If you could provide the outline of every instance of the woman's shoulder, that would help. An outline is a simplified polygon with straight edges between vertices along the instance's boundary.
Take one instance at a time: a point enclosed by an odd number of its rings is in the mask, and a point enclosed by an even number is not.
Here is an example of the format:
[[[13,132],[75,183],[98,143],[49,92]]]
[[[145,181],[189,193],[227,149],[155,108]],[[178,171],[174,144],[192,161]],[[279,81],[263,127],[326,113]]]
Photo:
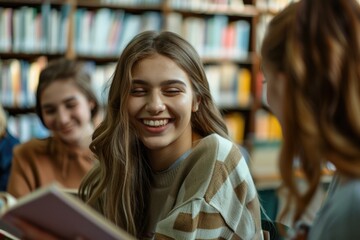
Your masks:
[[[350,214],[354,213],[353,209],[354,210],[355,210],[360,214],[360,205],[358,204],[360,201],[360,179],[352,179],[354,180],[350,180],[342,185],[338,187],[333,196],[335,197],[334,201],[339,203],[338,204],[344,203],[340,206],[347,208]],[[360,219],[360,215],[357,217]]]
[[[40,154],[46,152],[47,146],[48,146],[49,138],[42,139],[38,139],[34,138],[35,139],[31,139],[23,143],[19,144],[14,147],[14,156],[22,156],[30,154],[35,154],[33,153]]]
[[[235,147],[235,149],[234,150],[240,153],[240,151],[237,147],[235,143],[228,139],[219,135],[219,134],[214,133],[209,135],[202,138],[199,142],[194,150],[199,149],[199,148],[202,150],[206,150],[206,153],[214,154],[218,157],[225,158],[229,152]]]
[[[192,208],[202,206],[206,206],[212,213],[217,212],[232,229],[236,229],[239,224],[253,223],[259,212],[256,189],[246,162],[239,149],[236,144],[229,140],[216,134],[211,134],[201,139],[197,145],[182,165],[177,175],[181,183],[181,189],[176,191],[177,201],[177,209],[184,208]],[[250,227],[254,230],[249,232],[255,232],[254,226]]]
[[[342,178],[338,175],[336,175],[331,183],[329,191],[329,201],[333,203],[332,205],[334,204],[338,204],[337,208],[342,207],[347,207],[352,205],[353,204],[357,204],[360,200],[360,178],[349,179],[347,178]],[[360,206],[359,204],[359,208],[360,210]],[[342,204],[345,203],[347,204]]]
[[[323,237],[323,239],[360,239],[360,232],[357,228],[358,222],[360,218],[360,205],[358,204],[360,201],[360,179],[353,179],[345,183],[339,184],[333,189],[332,194],[328,196],[328,198],[318,214],[310,231],[309,239],[318,239],[319,237]]]
[[[19,139],[13,135],[7,130],[6,130],[5,134],[1,139],[0,137],[0,142],[3,142],[7,144],[5,145],[16,145],[20,143]]]
[[[202,142],[206,145],[204,148],[204,153],[214,157],[216,164],[224,165],[226,171],[241,170],[249,171],[248,170],[247,166],[239,167],[238,164],[242,165],[246,162],[245,155],[238,145],[232,141],[217,134],[212,134],[202,139]],[[222,169],[217,169],[220,170]]]
[[[196,191],[191,194],[187,194],[187,196],[192,196],[203,197],[205,193],[206,195],[211,198],[210,193],[216,194],[222,187],[232,188],[233,189],[235,185],[246,182],[251,186],[253,185],[252,178],[245,159],[237,145],[231,141],[217,134],[211,134],[201,139],[189,155],[183,162],[177,174],[180,182],[183,182],[183,186],[192,186],[190,187],[186,187],[186,191]]]
[[[200,141],[199,148],[205,148],[201,150],[203,157],[197,158],[203,160],[202,165],[207,165],[207,169],[213,167],[208,176],[209,179],[207,189],[207,193],[216,193],[225,188],[234,189],[242,184],[247,185],[247,189],[251,191],[250,195],[255,196],[256,192],[250,172],[245,159],[237,144],[217,134],[211,134]]]

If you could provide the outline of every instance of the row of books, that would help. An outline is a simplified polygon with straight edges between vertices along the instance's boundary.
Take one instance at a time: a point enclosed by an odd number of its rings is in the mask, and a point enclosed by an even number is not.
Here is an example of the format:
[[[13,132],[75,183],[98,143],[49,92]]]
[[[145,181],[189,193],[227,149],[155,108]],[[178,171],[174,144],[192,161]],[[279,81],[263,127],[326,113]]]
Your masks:
[[[243,6],[244,4],[243,0],[230,0],[232,1],[226,0],[168,0],[169,4],[172,8],[185,8],[189,9],[193,8],[198,9],[208,9],[214,7],[236,7]],[[133,5],[137,6],[140,5],[161,5],[166,0],[101,0],[101,4],[125,5]]]
[[[231,113],[224,115],[224,119],[230,136],[236,143],[241,145],[244,143],[245,135],[245,120],[244,115],[238,112],[235,112]]]
[[[299,1],[297,0],[257,0],[256,3],[256,7],[261,10],[266,11],[278,12],[279,11],[282,9],[287,5],[293,2]]]
[[[14,116],[9,116],[8,119],[8,129],[12,135],[17,137],[20,141],[20,142],[24,142],[32,138],[44,138],[48,136],[50,134],[48,130],[41,122],[38,116],[34,113],[30,113],[28,114],[22,114]]]
[[[16,59],[0,60],[0,101],[4,106],[26,108],[35,106],[35,92],[38,84],[38,80],[40,72],[47,64],[47,59],[44,57],[39,57],[36,61],[30,62],[23,60]],[[252,104],[251,81],[251,73],[249,69],[239,67],[239,65],[230,62],[219,65],[206,65],[205,69],[208,79],[213,97],[216,103],[221,107],[248,107]],[[100,65],[88,60],[86,66],[88,72],[92,79],[93,88],[100,102],[104,105],[107,99],[108,89],[115,69],[116,63],[114,62]]]
[[[87,61],[86,64],[87,71],[88,71],[91,77],[92,86],[99,101],[101,105],[105,105],[108,98],[108,93],[109,89],[115,69],[116,66],[116,62],[109,63],[101,65],[97,65],[96,63],[92,61]]]
[[[282,140],[282,132],[280,124],[277,118],[273,114],[268,111],[263,109],[258,109],[255,114],[255,118],[254,147],[256,148],[269,147],[273,147],[278,148]],[[246,122],[243,114],[239,112],[235,112],[224,115],[224,119],[229,131],[230,136],[235,142],[239,144],[243,144],[246,137],[245,134],[245,127]]]
[[[282,132],[280,124],[278,120],[273,114],[268,111],[264,109],[260,109],[256,111],[255,116],[255,141],[260,143],[264,142],[268,143],[269,142],[279,143],[282,139]]]
[[[189,41],[196,49],[202,57],[212,57],[236,59],[246,59],[249,55],[250,32],[251,32],[250,22],[243,20],[230,21],[227,15],[214,15],[206,18],[202,17],[184,17],[182,14],[175,12],[169,14],[167,21],[167,29],[179,34]]]
[[[230,21],[226,15],[215,15],[207,17],[188,17],[176,12],[169,13],[164,27],[165,20],[160,12],[152,11],[146,11],[140,14],[129,13],[119,9],[101,8],[97,10],[90,10],[83,8],[77,8],[74,17],[74,28],[73,41],[74,49],[77,54],[100,56],[118,56],[131,38],[138,33],[145,30],[159,30],[164,29],[177,32],[195,46],[201,56],[208,57],[247,58],[249,53],[250,31],[250,22],[244,20]],[[70,6],[66,4],[57,9],[52,7],[48,4],[43,4],[38,8],[25,6],[17,9],[9,8],[0,8],[0,30],[2,34],[0,38],[0,52],[43,53],[64,53],[68,47],[69,23],[69,16]]]
[[[273,114],[268,111],[263,109],[259,109],[255,114],[255,118],[254,147],[260,149],[266,147],[274,148],[278,148],[281,143],[282,139],[282,132],[281,127],[277,118]],[[228,128],[230,136],[235,142],[239,144],[243,144],[246,137],[245,134],[246,121],[244,115],[239,112],[235,112],[224,115],[224,119]]]
[[[251,73],[249,69],[239,67],[239,65],[232,63],[225,63],[220,65],[209,65],[205,66],[206,75],[207,75],[210,87],[211,92],[215,102],[221,107],[241,107],[245,108],[249,107],[252,103],[251,82]]]
[[[36,8],[27,6],[23,6],[19,8],[4,8],[0,7],[0,52],[10,52],[33,53],[31,52],[61,53],[65,53],[68,43],[70,5],[66,4],[62,5],[57,9],[50,6],[50,4],[45,3]]]
[[[23,108],[31,107],[35,105],[35,92],[38,84],[38,80],[41,69],[45,67],[47,63],[47,58],[41,57],[35,61],[30,63],[31,62],[16,59],[2,60],[0,58],[0,100],[3,106],[14,107],[25,107]]]
[[[179,9],[193,9],[197,10],[199,9],[206,10],[217,9],[217,10],[221,9],[225,10],[237,8],[240,8],[244,6],[244,4],[243,0],[231,0],[233,1],[225,0],[170,0],[170,5],[172,8]]]
[[[158,31],[162,29],[163,18],[160,12],[150,11],[146,11],[140,14],[127,13],[121,9],[117,10],[106,8],[102,8],[95,11],[88,10],[84,8],[78,8],[75,14],[75,23],[74,42],[75,52],[79,54],[102,56],[118,56],[129,41],[138,33],[147,30],[154,30]]]
[[[100,0],[101,3],[100,4],[125,5],[141,6],[142,5],[159,5],[164,1],[162,0]]]
[[[141,14],[135,14],[127,13],[122,10],[114,10],[103,8],[95,12],[84,9],[77,9],[75,16],[76,22],[75,26],[76,30],[74,35],[75,51],[80,54],[99,55],[119,55],[125,46],[132,37],[138,33],[145,30],[157,30],[164,29],[175,32],[181,35],[191,43],[197,50],[202,57],[208,57],[247,58],[249,53],[250,29],[250,22],[243,20],[229,22],[228,16],[222,15],[215,15],[207,18],[199,17],[185,17],[179,13],[173,12],[168,14],[166,26],[162,26],[164,20],[159,12],[148,11]]]
[[[36,61],[30,62],[23,60],[16,59],[0,60],[0,100],[3,106],[9,107],[26,108],[33,107],[35,104],[35,94],[38,82],[40,71],[47,65],[47,59],[44,57],[39,57]],[[102,65],[97,65],[93,62],[86,62],[86,65],[88,72],[92,79],[93,88],[101,104],[104,104],[107,98],[107,86],[108,86],[115,68],[115,63],[111,63]]]

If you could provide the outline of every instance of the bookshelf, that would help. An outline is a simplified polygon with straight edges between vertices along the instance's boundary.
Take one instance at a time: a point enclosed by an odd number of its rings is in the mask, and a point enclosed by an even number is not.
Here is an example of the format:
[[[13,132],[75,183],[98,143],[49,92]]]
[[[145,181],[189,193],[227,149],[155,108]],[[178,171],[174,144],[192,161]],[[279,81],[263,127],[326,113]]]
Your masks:
[[[63,56],[86,61],[94,79],[94,88],[103,90],[110,77],[116,61],[127,41],[138,32],[146,30],[170,30],[178,33],[193,44],[203,59],[214,97],[223,113],[236,141],[251,150],[252,140],[255,130],[255,82],[259,61],[256,51],[256,25],[259,12],[253,0],[224,1],[204,0],[68,0],[0,0],[0,54],[1,82],[0,87],[1,101],[9,115],[16,117],[34,113],[34,88],[37,74],[30,70],[34,68],[38,71],[43,67],[39,62]],[[102,102],[106,100],[106,89],[97,94]]]
[[[281,180],[278,168],[278,162],[282,139],[282,133],[280,125],[278,121],[271,111],[267,104],[266,87],[264,83],[264,77],[260,68],[255,74],[254,86],[256,90],[254,91],[255,95],[254,112],[254,133],[252,141],[252,164],[250,167],[257,189],[266,191],[268,190],[272,191],[280,186]],[[268,24],[274,16],[286,6],[295,0],[257,0],[255,6],[258,11],[258,16],[255,28],[256,35],[254,48],[256,53],[260,56],[260,48]]]
[[[102,89],[97,92],[99,100],[104,104],[107,95],[106,87],[114,69],[118,57],[127,41],[134,35],[146,29],[159,30],[168,30],[179,33],[195,47],[201,56],[204,64],[214,98],[221,110],[234,140],[248,150],[251,156],[250,169],[256,185],[264,201],[271,201],[265,194],[270,190],[271,196],[276,194],[276,190],[281,183],[277,165],[279,150],[281,143],[281,132],[279,124],[267,106],[260,65],[259,48],[268,23],[274,15],[293,0],[116,0],[0,0],[0,100],[9,115],[9,126],[16,135],[22,133],[19,140],[24,141],[33,136],[42,137],[48,134],[34,113],[34,102],[29,96],[34,94],[34,88],[28,87],[36,85],[37,74],[47,61],[64,56],[68,58],[85,61],[93,81],[94,89]],[[332,175],[332,171],[324,171],[325,182]],[[22,96],[27,96],[31,99],[22,103]],[[15,14],[21,24],[14,24]]]

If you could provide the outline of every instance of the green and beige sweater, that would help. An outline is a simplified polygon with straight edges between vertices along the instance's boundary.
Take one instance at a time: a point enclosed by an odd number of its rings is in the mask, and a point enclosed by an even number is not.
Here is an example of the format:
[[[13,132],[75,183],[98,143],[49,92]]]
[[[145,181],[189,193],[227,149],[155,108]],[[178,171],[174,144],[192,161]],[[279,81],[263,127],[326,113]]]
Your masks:
[[[260,212],[260,204],[255,186],[245,160],[237,146],[216,134],[213,134],[202,139],[183,160],[177,162],[168,170],[154,175],[150,199],[150,220],[147,232],[155,232],[153,238],[160,239],[262,239]]]

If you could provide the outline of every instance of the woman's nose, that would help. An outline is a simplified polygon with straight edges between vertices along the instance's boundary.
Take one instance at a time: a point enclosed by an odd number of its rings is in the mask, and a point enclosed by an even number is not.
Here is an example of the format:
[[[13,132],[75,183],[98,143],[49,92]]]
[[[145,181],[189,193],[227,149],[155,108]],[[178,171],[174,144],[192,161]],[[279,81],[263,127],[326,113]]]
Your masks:
[[[152,94],[148,99],[145,108],[145,110],[152,114],[157,114],[165,110],[166,109],[165,104],[161,97],[162,96],[160,96],[156,94]]]
[[[67,123],[70,119],[70,113],[65,109],[60,108],[59,110],[58,108],[57,115],[57,119],[58,123],[63,124]]]

